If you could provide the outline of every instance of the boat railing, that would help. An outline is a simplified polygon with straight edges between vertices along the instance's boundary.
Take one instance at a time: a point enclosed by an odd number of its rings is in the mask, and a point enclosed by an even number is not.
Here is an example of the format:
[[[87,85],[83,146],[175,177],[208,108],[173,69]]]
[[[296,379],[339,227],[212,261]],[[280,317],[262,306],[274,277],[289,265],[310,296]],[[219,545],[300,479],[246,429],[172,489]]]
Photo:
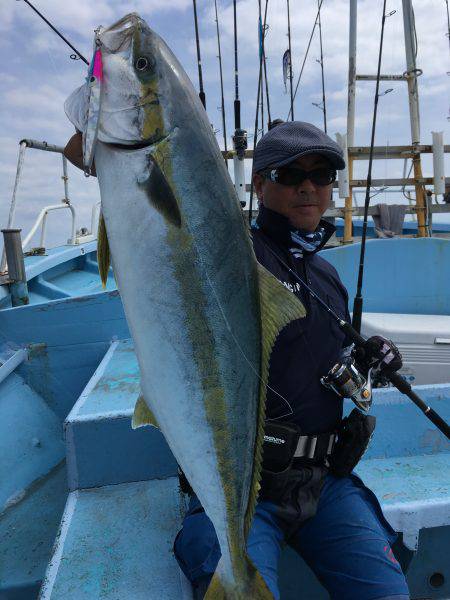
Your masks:
[[[64,199],[62,204],[50,205],[44,207],[39,214],[33,226],[23,241],[22,248],[25,249],[33,237],[40,225],[41,225],[41,233],[39,247],[44,248],[46,239],[46,231],[48,212],[61,209],[69,209],[71,213],[71,236],[67,244],[76,244],[76,214],[75,209],[68,200],[67,203]]]
[[[7,376],[11,373],[21,364],[28,359],[28,352],[25,348],[20,348],[11,355],[3,362],[0,361],[0,383],[5,380]]]
[[[69,198],[67,160],[64,154],[64,148],[44,141],[40,141],[29,139],[20,140],[19,147],[19,154],[17,166],[15,182],[10,207],[7,225],[7,229],[11,229],[14,225],[17,203],[17,192],[21,178],[25,152],[27,148],[31,148],[43,151],[61,154],[62,160],[62,178],[64,186],[64,196],[59,204],[48,205],[43,208],[22,243],[22,250],[27,247],[38,230],[41,226],[40,239],[40,247],[45,249],[48,217],[50,212],[63,209],[71,212],[71,230],[70,237],[66,243],[70,245],[75,245],[81,241],[89,241],[96,237],[92,234],[95,229],[95,224],[98,217],[99,207],[100,203],[96,203],[92,208],[91,223],[91,231],[89,232],[84,229],[82,235],[77,237],[76,211]],[[3,250],[0,266],[0,273],[5,272],[6,266],[6,257],[5,250]]]
[[[94,239],[95,236],[94,233],[96,226],[97,225],[100,212],[101,205],[101,201],[97,201],[99,202],[93,204],[91,214],[91,230],[90,232]]]

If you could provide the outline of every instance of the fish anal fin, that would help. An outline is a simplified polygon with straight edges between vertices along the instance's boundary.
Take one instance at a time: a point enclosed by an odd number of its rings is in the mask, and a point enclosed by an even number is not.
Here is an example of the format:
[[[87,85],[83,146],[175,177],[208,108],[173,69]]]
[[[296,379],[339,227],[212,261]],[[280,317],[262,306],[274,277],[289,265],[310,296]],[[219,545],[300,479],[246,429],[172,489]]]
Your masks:
[[[107,288],[106,287],[111,260],[110,250],[104,218],[102,213],[100,213],[98,226],[97,247],[97,261],[103,289]]]
[[[142,394],[141,394],[136,402],[136,403],[132,419],[132,428],[135,429],[148,425],[159,428],[157,421],[153,413],[146,403]]]
[[[273,347],[280,331],[292,321],[306,317],[306,311],[301,301],[270,273],[263,266],[258,263],[258,271],[261,318],[261,373],[258,416],[252,479],[244,525],[246,536],[250,527],[257,501],[260,485],[265,419],[266,388],[268,383],[269,363]]]

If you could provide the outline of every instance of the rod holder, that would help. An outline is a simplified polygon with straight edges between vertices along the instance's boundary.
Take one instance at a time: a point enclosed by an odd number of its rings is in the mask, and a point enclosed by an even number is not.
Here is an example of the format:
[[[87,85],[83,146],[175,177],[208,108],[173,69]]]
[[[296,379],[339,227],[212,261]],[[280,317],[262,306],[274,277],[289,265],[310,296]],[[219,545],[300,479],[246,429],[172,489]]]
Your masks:
[[[236,129],[233,138],[233,144],[235,152],[235,156],[233,158],[235,187],[241,206],[245,206],[246,200],[245,169],[244,160],[247,147],[247,131],[240,129]]]
[[[8,275],[12,306],[15,307],[29,304],[29,298],[21,239],[21,229],[2,229],[6,259],[8,267]]]

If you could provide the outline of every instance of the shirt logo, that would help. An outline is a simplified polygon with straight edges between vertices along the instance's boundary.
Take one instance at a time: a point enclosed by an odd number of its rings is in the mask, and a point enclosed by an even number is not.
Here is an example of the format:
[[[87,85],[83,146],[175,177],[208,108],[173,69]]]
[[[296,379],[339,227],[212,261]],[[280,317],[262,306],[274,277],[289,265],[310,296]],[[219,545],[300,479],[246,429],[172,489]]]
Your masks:
[[[280,445],[285,443],[285,441],[284,439],[271,436],[266,436],[265,434],[264,439],[264,441],[267,442],[276,444]]]

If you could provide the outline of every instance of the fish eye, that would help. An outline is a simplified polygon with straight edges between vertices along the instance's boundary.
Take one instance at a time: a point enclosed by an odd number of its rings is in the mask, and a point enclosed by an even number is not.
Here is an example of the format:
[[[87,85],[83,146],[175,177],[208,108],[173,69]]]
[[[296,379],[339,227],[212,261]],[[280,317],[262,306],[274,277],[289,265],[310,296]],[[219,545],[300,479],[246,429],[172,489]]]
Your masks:
[[[136,70],[140,71],[144,71],[149,69],[151,67],[151,63],[147,57],[138,57],[135,62],[135,66]]]

